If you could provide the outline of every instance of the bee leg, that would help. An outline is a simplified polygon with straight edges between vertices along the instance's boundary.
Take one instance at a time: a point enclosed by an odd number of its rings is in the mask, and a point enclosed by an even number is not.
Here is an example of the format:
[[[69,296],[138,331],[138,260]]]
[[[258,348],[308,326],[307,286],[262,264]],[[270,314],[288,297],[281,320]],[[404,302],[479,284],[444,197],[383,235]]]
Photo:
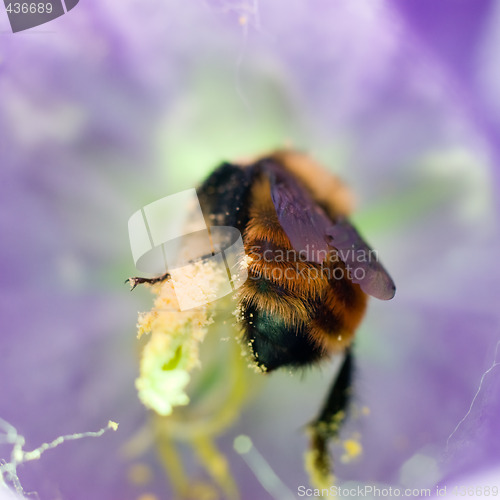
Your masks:
[[[137,285],[147,283],[152,285],[153,284],[167,280],[171,277],[169,273],[165,273],[165,274],[159,277],[155,278],[151,278],[133,277],[129,278],[124,282],[126,283],[130,283],[131,287],[131,291],[134,290]]]
[[[310,449],[306,456],[306,468],[310,476],[311,483],[316,487],[322,488],[331,486],[334,481],[330,456],[328,450],[329,441],[337,437],[341,426],[345,418],[350,397],[353,367],[353,355],[349,348],[346,352],[342,366],[335,379],[322,409],[316,420],[309,425],[309,429],[311,438]]]

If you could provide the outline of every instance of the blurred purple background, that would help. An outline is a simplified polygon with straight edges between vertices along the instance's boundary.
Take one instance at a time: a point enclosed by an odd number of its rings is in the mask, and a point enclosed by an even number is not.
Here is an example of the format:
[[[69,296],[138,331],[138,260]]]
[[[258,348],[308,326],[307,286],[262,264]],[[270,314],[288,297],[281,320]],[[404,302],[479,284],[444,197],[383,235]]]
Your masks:
[[[481,379],[495,361],[495,348],[500,340],[499,311],[498,163],[500,154],[500,5],[490,0],[416,0],[357,2],[346,0],[198,1],[151,0],[118,2],[81,0],[77,7],[59,19],[25,32],[10,34],[6,12],[0,7],[0,219],[1,253],[0,415],[26,437],[28,450],[61,434],[100,429],[110,418],[120,423],[119,431],[99,438],[67,443],[20,468],[19,475],[26,491],[38,491],[41,499],[135,500],[147,492],[168,499],[170,490],[152,446],[136,459],[125,458],[122,447],[147,423],[147,412],[138,401],[133,382],[139,370],[135,326],[138,312],[150,309],[151,297],[145,292],[130,294],[123,281],[135,272],[128,243],[127,219],[138,208],[175,191],[195,186],[218,162],[289,145],[309,152],[349,183],[359,202],[354,221],[379,253],[399,288],[395,299],[387,304],[373,300],[357,338],[356,406],[370,408],[370,415],[350,419],[342,432],[345,439],[359,431],[364,453],[359,461],[335,468],[340,484],[379,484],[419,487],[462,484],[467,475],[500,466],[499,375],[496,366]],[[220,442],[229,459],[244,500],[271,498],[231,446],[235,435],[246,433],[292,493],[307,482],[301,457],[308,444],[302,428],[314,415],[330,383],[331,365],[303,374],[274,374]],[[154,481],[145,485],[131,484],[126,473],[135,462],[151,465]],[[203,475],[200,466],[186,453],[194,477]],[[0,444],[0,457],[7,458],[11,450]],[[338,444],[331,449],[337,457],[343,452]]]

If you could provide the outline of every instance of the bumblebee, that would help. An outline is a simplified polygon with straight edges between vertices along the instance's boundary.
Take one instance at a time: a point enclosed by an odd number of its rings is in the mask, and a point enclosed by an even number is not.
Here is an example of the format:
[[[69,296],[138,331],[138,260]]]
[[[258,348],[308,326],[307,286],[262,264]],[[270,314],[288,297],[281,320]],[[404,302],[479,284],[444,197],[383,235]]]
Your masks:
[[[352,344],[355,332],[364,315],[369,295],[384,300],[391,299],[395,293],[394,283],[378,259],[376,252],[369,247],[348,219],[351,210],[349,193],[342,182],[304,154],[292,151],[279,151],[253,161],[237,164],[224,162],[196,189],[208,226],[233,226],[241,232],[248,266],[248,278],[237,292],[238,312],[241,328],[241,338],[258,370],[268,373],[281,368],[299,369],[336,355],[343,356],[343,361],[319,414],[309,426],[311,445],[307,466],[313,475],[326,480],[331,477],[331,463],[328,451],[328,442],[337,436],[348,407],[353,368]],[[133,285],[146,282],[154,283],[170,277],[166,275],[155,279],[133,278]]]

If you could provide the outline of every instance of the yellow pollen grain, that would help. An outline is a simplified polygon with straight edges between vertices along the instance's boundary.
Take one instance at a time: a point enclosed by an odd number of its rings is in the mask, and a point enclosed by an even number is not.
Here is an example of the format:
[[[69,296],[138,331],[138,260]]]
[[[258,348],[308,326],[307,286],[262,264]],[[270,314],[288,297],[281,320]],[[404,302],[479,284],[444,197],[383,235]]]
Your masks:
[[[364,406],[361,410],[362,414],[365,415],[369,415],[371,412],[370,408],[366,406]]]
[[[112,429],[113,431],[117,431],[119,424],[116,422],[110,420],[108,423],[108,428]]]
[[[247,255],[245,255],[245,256],[242,260],[240,265],[241,269],[248,269],[252,263],[253,262],[253,258],[251,256]]]
[[[248,20],[246,16],[240,16],[239,19],[239,24],[243,26],[247,24]]]
[[[341,458],[342,463],[347,463],[355,459],[361,455],[362,451],[362,447],[360,443],[352,439],[350,439],[343,442],[343,446],[345,451]]]
[[[153,473],[150,467],[144,464],[133,464],[128,470],[127,474],[127,478],[130,483],[137,485],[144,485],[150,483],[153,477]]]

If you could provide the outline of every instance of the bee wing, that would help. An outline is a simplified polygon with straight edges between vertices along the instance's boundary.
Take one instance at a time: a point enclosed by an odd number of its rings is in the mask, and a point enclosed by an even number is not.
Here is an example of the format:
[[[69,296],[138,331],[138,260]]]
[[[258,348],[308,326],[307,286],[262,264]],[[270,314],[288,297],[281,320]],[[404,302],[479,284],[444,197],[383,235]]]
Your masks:
[[[352,282],[359,284],[362,290],[366,293],[376,298],[383,300],[389,300],[394,297],[396,289],[394,282],[379,260],[377,252],[373,251],[370,247],[363,239],[354,226],[344,217],[338,217],[334,224],[327,229],[326,233],[330,240],[330,244],[337,249],[337,255],[350,269]]]
[[[287,173],[273,165],[268,167],[271,184],[271,194],[280,224],[290,240],[293,247],[297,252],[305,253],[307,260],[321,264],[332,246],[337,249],[337,255],[350,270],[350,275],[353,283],[359,284],[363,292],[382,300],[388,300],[394,297],[395,291],[395,284],[383,266],[378,260],[377,255],[362,238],[358,232],[344,216],[332,221],[303,188]]]
[[[319,264],[323,262],[329,248],[326,231],[331,222],[321,208],[315,204],[306,191],[300,186],[288,175],[273,169],[270,174],[271,184],[271,196],[280,224],[287,235],[294,249],[298,252],[304,252],[308,260]]]

